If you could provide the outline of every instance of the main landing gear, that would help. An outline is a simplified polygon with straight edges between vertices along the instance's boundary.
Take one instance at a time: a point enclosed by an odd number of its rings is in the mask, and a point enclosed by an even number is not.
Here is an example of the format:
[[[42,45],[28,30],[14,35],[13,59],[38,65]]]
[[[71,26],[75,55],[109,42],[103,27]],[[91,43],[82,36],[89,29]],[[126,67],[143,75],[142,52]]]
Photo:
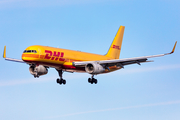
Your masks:
[[[92,84],[95,83],[96,85],[98,81],[96,81],[98,80],[94,78],[94,76],[93,74],[91,78],[88,78],[88,82]]]
[[[61,84],[59,85],[64,84],[65,86],[66,82],[67,81],[62,78],[63,71],[61,70],[57,70],[59,74],[60,78],[60,80],[58,77],[57,82],[57,83]]]
[[[64,80],[62,76],[63,72],[62,70],[55,69],[59,72],[58,73],[60,78],[61,79],[57,78],[57,83],[61,85],[62,84],[66,85],[64,84],[66,84],[66,80]],[[98,80],[94,78],[94,76],[93,74],[91,78],[88,78],[88,82],[92,84],[95,83],[96,85],[98,81],[96,81]]]

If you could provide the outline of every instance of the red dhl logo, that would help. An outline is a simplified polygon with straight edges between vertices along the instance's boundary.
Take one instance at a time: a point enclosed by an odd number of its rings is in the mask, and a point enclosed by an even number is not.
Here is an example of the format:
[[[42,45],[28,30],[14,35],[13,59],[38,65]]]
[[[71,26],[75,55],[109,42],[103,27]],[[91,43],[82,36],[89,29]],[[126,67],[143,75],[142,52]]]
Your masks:
[[[63,59],[64,55],[64,52],[59,52],[55,51],[45,50],[45,54],[46,52],[44,59],[49,59],[54,60],[58,61],[57,60],[61,61],[65,61],[64,57]]]
[[[112,48],[120,50],[120,46],[114,45],[110,48]]]

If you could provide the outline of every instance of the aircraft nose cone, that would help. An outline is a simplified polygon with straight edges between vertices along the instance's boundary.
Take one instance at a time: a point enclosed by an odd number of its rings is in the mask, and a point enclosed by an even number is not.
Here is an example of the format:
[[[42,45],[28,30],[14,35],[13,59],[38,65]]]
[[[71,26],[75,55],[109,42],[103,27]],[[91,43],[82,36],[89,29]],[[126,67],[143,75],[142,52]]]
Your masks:
[[[25,54],[22,54],[22,60],[25,61],[27,60],[27,56],[26,58]]]
[[[25,61],[33,61],[39,59],[39,55],[37,54],[33,54],[29,53],[31,54],[23,53],[22,56],[22,60]]]

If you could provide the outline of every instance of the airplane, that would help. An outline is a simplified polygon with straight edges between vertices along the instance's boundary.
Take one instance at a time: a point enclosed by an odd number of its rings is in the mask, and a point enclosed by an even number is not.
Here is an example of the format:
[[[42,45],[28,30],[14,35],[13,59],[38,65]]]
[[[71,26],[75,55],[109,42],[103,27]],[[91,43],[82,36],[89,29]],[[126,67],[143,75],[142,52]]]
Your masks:
[[[97,84],[98,80],[94,78],[94,75],[97,75],[111,72],[124,68],[124,66],[134,64],[142,65],[140,63],[153,62],[148,60],[148,58],[158,57],[168,55],[174,53],[177,42],[177,40],[171,52],[163,54],[147,56],[130,58],[120,59],[119,58],[121,50],[121,48],[125,26],[120,26],[108,51],[107,54],[103,55],[89,53],[71,50],[52,47],[37,45],[30,46],[26,48],[22,54],[22,60],[15,59],[9,58],[6,57],[6,46],[4,46],[4,50],[3,57],[5,60],[29,64],[29,70],[32,75],[36,78],[37,78],[48,73],[48,68],[54,68],[56,69],[58,73],[60,78],[57,78],[56,82],[61,85],[62,84],[66,85],[66,81],[67,80],[63,79],[63,72],[81,72],[88,73],[92,75],[88,80],[89,83],[93,84],[93,83]]]

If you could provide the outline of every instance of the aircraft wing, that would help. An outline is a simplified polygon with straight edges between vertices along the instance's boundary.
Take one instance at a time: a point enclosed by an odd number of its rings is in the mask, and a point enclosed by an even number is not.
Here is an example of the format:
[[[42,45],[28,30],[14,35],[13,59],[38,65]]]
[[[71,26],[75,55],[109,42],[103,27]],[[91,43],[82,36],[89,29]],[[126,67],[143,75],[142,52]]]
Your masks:
[[[5,58],[5,60],[16,62],[25,63],[23,60],[20,60],[11,58],[7,58],[6,55],[6,45],[4,48],[3,58]]]
[[[148,62],[152,62],[153,61],[148,61],[148,58],[159,57],[167,55],[174,53],[175,48],[177,43],[177,40],[173,48],[173,49],[170,53],[155,55],[148,56],[138,57],[133,58],[117,59],[107,60],[93,61],[77,62],[73,62],[73,65],[76,66],[83,67],[89,63],[96,63],[102,65],[104,65],[106,67],[114,66],[114,65],[118,66],[122,68],[124,68],[125,65],[135,64],[139,64],[140,66],[140,63]]]

